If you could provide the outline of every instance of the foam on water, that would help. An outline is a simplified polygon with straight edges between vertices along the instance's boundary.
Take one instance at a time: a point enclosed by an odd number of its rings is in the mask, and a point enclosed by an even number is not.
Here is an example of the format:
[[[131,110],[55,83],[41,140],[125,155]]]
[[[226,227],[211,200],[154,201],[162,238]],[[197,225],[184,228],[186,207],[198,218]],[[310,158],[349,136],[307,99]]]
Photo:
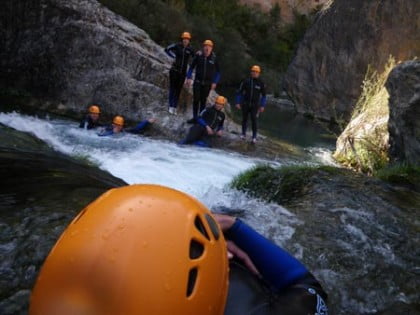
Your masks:
[[[237,209],[242,212],[249,222],[261,232],[277,231],[270,236],[277,242],[281,243],[292,236],[295,230],[294,226],[299,223],[295,216],[281,206],[274,204],[270,204],[248,197],[244,194],[228,187],[231,180],[240,173],[259,163],[273,163],[269,161],[248,158],[242,155],[218,150],[187,146],[180,146],[174,143],[128,134],[122,136],[106,137],[97,137],[97,131],[89,131],[78,128],[78,124],[72,121],[43,119],[14,113],[0,113],[0,122],[15,129],[34,134],[37,138],[41,139],[60,152],[73,156],[87,158],[115,176],[121,178],[130,184],[145,183],[165,185],[191,194],[212,209]]]

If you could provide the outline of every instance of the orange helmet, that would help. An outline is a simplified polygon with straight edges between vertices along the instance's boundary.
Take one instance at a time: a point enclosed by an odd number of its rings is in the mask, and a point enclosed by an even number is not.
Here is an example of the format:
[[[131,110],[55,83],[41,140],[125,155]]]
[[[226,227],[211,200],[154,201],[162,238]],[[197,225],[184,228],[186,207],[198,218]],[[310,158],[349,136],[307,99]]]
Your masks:
[[[45,261],[32,293],[29,315],[82,314],[97,315],[178,314],[223,314],[227,297],[228,283],[228,265],[226,245],[223,235],[208,209],[195,199],[181,192],[165,187],[153,185],[134,185],[110,190],[89,205],[74,219],[61,236]]]
[[[192,38],[190,33],[188,32],[183,32],[181,35],[181,39],[187,39],[191,40],[191,38]]]
[[[124,124],[124,118],[121,116],[115,116],[113,119],[113,124],[121,126],[125,125]]]
[[[210,40],[206,40],[203,42],[203,46],[207,46],[205,45],[212,47],[214,46],[214,43]]]
[[[100,114],[100,110],[99,106],[95,105],[91,105],[89,108],[89,113],[98,114]]]
[[[261,73],[261,68],[259,67],[261,66],[255,65],[251,67],[251,71]]]
[[[219,97],[218,95],[215,101],[216,104],[219,104],[224,106],[225,105],[227,101],[225,97],[219,95]]]

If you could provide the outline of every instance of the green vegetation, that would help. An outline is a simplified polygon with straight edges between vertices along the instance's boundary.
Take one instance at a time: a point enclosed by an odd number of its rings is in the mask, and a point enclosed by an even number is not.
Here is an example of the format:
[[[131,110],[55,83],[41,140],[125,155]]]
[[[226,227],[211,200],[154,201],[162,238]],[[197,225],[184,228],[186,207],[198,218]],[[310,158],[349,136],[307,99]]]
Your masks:
[[[367,174],[372,174],[376,171],[384,167],[388,164],[388,140],[389,136],[388,129],[389,108],[388,101],[389,95],[385,87],[385,83],[389,74],[396,64],[394,59],[391,55],[381,74],[369,66],[362,86],[362,92],[352,114],[352,118],[338,142],[341,149],[336,151],[334,155],[335,159],[342,164]]]
[[[295,21],[294,25],[282,26],[280,19],[280,7],[276,4],[269,13],[264,13],[257,7],[253,8],[241,5],[238,0],[217,0],[207,1],[185,0],[99,0],[105,5],[115,12],[123,16],[149,33],[152,39],[164,46],[177,40],[182,31],[191,31],[193,36],[193,45],[197,50],[204,39],[212,39],[215,43],[215,52],[219,56],[223,74],[223,86],[236,86],[241,78],[248,73],[250,65],[257,63],[263,65],[265,82],[273,82],[267,86],[270,91],[278,90],[275,82],[279,82],[280,73],[286,70],[299,41],[302,37],[310,23],[312,16],[308,17],[304,15],[295,14]]]
[[[260,198],[267,201],[281,204],[289,201],[302,194],[305,186],[308,185],[312,177],[319,174],[324,173],[331,175],[337,174],[343,170],[329,166],[286,166],[278,168],[274,168],[268,165],[259,165],[238,175],[231,183],[231,187],[245,192],[253,197]]]
[[[420,166],[406,164],[402,164],[396,164],[379,170],[374,173],[374,176],[391,183],[408,185],[420,188]]]

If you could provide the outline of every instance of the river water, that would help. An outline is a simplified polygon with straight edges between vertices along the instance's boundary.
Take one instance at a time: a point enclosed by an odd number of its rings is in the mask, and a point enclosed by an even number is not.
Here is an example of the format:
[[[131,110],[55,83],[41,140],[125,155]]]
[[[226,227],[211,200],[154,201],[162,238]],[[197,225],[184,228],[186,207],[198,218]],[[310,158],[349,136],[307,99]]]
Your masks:
[[[288,159],[273,161],[251,158],[235,153],[203,148],[181,146],[167,141],[157,140],[129,134],[113,137],[98,137],[96,132],[79,129],[77,123],[69,120],[41,118],[14,113],[0,113],[0,123],[18,130],[31,133],[58,151],[74,157],[86,159],[130,184],[139,183],[160,184],[184,191],[194,196],[210,208],[242,216],[248,223],[280,245],[284,246],[301,259],[307,251],[312,250],[311,238],[301,237],[302,242],[290,244],[296,231],[306,224],[304,217],[298,215],[279,205],[265,202],[249,197],[243,193],[229,188],[230,181],[241,172],[260,163],[267,163],[276,165],[295,164],[295,161]],[[379,305],[385,294],[382,290],[370,293],[370,301],[353,301],[348,299],[350,289],[338,284],[340,276],[328,268],[328,262],[317,270],[313,270],[328,289],[339,288],[335,295],[341,297],[340,301],[336,297],[336,302],[342,304],[343,309],[337,304],[334,308],[337,314],[370,314],[382,309],[371,305]],[[346,233],[357,240],[355,244],[349,239],[342,243],[351,251],[351,246],[360,246],[360,239],[364,238],[365,242],[376,242],[369,239],[370,235],[362,231],[367,221],[374,221],[373,216],[359,209],[331,209],[337,212],[347,229]],[[321,146],[309,148],[307,160],[316,164],[332,164],[330,149]],[[356,214],[364,226],[355,226],[347,224]],[[407,297],[402,293],[403,297],[399,300],[411,302],[415,296]],[[392,293],[399,290],[395,283],[391,283]],[[321,254],[314,260],[321,261],[326,258]],[[386,248],[390,247],[382,241],[380,243]],[[387,254],[395,255],[390,248]],[[393,257],[401,264],[401,259]]]

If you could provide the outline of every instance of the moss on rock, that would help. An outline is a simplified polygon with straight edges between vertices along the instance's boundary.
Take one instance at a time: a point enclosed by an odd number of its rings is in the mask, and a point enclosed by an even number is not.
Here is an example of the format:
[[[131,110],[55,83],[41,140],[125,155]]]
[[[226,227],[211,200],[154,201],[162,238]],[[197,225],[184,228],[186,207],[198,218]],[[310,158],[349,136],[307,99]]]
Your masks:
[[[325,174],[334,175],[344,170],[329,166],[286,166],[277,168],[267,165],[259,165],[238,175],[231,183],[231,187],[245,192],[254,197],[263,199],[270,202],[285,203],[301,195],[304,189],[310,182],[313,177],[318,175]]]

